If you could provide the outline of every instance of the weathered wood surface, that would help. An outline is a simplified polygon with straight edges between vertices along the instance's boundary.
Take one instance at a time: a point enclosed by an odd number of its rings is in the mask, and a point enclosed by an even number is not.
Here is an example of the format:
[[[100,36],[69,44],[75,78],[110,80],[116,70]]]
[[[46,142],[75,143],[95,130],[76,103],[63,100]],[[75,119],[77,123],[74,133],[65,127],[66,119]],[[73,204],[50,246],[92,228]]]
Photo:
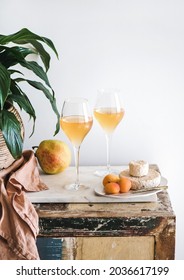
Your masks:
[[[96,259],[103,260],[154,260],[154,236],[138,237],[133,237],[100,237],[102,238],[94,237],[89,238],[85,237],[81,238],[81,237],[76,238],[76,244],[74,252],[76,252],[74,258],[77,260],[98,260]]]
[[[167,191],[158,193],[158,201],[151,203],[96,203],[92,204],[88,203],[50,203],[34,204],[39,216],[40,232],[40,236],[64,238],[67,248],[65,255],[68,256],[68,249],[72,257],[71,248],[71,241],[73,245],[73,251],[75,251],[75,245],[77,241],[83,244],[86,240],[85,238],[99,237],[99,243],[101,238],[106,238],[111,237],[124,238],[131,237],[136,238],[143,237],[154,238],[154,248],[153,253],[154,259],[174,259],[175,253],[175,215],[173,211],[169,196]],[[85,243],[87,247],[90,246],[91,242],[88,238],[89,243]],[[83,258],[78,256],[74,256],[77,258]]]
[[[38,238],[39,252],[42,260],[54,259],[71,260],[154,260],[154,251],[155,243],[154,236],[134,236],[132,237],[75,237],[53,238]]]
[[[111,204],[40,204],[34,205],[39,215],[40,231],[40,236],[65,237],[79,237],[96,236],[100,237],[115,236],[119,237],[142,236],[154,236],[155,240],[155,259],[174,259],[175,243],[175,216],[170,203],[169,197],[167,192],[158,193],[159,201],[155,203],[143,203],[123,204],[121,203]]]

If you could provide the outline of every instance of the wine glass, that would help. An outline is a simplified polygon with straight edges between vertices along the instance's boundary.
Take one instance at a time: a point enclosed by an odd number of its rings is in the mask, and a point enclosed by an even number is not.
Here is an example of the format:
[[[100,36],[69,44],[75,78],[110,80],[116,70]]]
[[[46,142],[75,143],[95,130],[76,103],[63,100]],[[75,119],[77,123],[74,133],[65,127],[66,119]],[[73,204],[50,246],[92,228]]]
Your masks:
[[[75,98],[68,99],[64,101],[61,114],[61,119],[60,121],[61,127],[64,132],[67,136],[71,142],[73,146],[75,160],[76,174],[76,178],[75,182],[64,187],[67,189],[70,190],[77,190],[81,188],[86,186],[80,184],[79,177],[79,159],[80,147],[83,140],[90,130],[92,126],[93,120],[92,115],[90,111],[89,106],[87,99],[77,97],[73,97]]]
[[[105,133],[107,152],[107,164],[106,169],[102,170],[99,170],[95,171],[95,175],[102,176],[104,176],[110,173],[117,173],[117,171],[116,170],[112,170],[110,164],[110,146],[112,138],[112,135],[115,129],[122,119],[124,115],[124,110],[121,104],[119,95],[119,91],[114,89],[102,89],[98,91],[98,93],[97,98],[94,110],[94,115],[96,119],[104,131]]]

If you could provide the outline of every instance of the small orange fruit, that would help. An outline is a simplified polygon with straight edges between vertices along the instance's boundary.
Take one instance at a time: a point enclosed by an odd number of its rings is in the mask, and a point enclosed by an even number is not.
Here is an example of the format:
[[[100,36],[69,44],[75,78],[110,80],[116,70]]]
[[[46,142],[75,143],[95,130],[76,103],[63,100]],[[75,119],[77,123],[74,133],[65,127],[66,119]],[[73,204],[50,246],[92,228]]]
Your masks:
[[[118,194],[120,191],[120,187],[118,183],[112,182],[111,183],[107,183],[104,187],[104,190],[106,194]]]
[[[104,178],[102,184],[103,182],[103,186],[107,185],[106,184],[114,182],[114,183],[118,183],[120,179],[118,175],[112,174],[107,174]]]
[[[119,181],[120,191],[122,193],[127,193],[131,188],[131,180],[126,177],[121,177]]]

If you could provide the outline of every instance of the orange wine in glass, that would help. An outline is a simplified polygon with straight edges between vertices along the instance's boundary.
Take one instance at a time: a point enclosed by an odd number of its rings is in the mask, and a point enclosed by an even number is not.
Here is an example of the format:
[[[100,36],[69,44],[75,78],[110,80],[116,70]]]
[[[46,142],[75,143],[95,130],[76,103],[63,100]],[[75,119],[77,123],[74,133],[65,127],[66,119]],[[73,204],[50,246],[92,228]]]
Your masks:
[[[124,110],[121,104],[120,98],[118,92],[118,90],[114,90],[110,89],[109,90],[103,89],[99,91],[96,102],[94,110],[94,115],[96,119],[105,133],[106,143],[107,149],[106,154],[107,152],[107,160],[106,169],[102,170],[98,170],[94,173],[99,176],[104,176],[110,173],[116,173],[116,170],[112,170],[110,164],[110,144],[113,132],[118,125],[122,119],[124,115]]]
[[[61,126],[62,129],[67,136],[71,142],[73,146],[75,160],[76,174],[76,178],[75,182],[69,185],[65,186],[68,190],[78,190],[79,188],[86,187],[80,183],[79,176],[79,157],[81,144],[86,136],[90,130],[92,126],[93,121],[91,111],[90,113],[89,105],[87,99],[75,97],[64,101],[64,103],[62,109],[60,122]]]

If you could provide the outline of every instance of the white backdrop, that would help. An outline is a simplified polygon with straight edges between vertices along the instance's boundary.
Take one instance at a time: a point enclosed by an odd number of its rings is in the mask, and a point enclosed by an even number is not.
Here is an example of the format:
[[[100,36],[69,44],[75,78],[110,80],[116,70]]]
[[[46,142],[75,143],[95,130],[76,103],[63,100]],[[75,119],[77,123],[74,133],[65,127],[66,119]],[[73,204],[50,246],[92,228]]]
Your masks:
[[[90,105],[94,107],[97,89],[104,87],[115,87],[120,89],[125,110],[125,117],[114,133],[113,140],[111,163],[117,165],[123,165],[134,159],[143,159],[149,162],[158,164],[164,177],[169,180],[169,191],[172,203],[177,219],[176,259],[184,259],[184,227],[183,223],[184,207],[183,199],[184,195],[184,188],[182,179],[184,151],[183,147],[184,139],[183,116],[184,75],[184,2],[180,0],[54,0],[34,0],[30,1],[22,0],[0,0],[0,34],[12,34],[25,26],[34,32],[52,39],[59,53],[59,62],[53,54],[52,57],[51,68],[48,74],[52,85],[55,90],[59,109],[65,97],[81,95],[89,99]],[[49,104],[41,94],[25,86],[37,111],[37,118],[35,134],[30,138],[31,124],[28,120],[28,116],[22,115],[27,124],[26,129],[25,150],[37,145],[44,139],[52,139],[55,126],[55,117],[52,112]],[[93,128],[82,144],[80,164],[84,165],[105,164],[105,140],[103,132],[94,120]],[[71,145],[61,130],[54,139],[60,139]]]

